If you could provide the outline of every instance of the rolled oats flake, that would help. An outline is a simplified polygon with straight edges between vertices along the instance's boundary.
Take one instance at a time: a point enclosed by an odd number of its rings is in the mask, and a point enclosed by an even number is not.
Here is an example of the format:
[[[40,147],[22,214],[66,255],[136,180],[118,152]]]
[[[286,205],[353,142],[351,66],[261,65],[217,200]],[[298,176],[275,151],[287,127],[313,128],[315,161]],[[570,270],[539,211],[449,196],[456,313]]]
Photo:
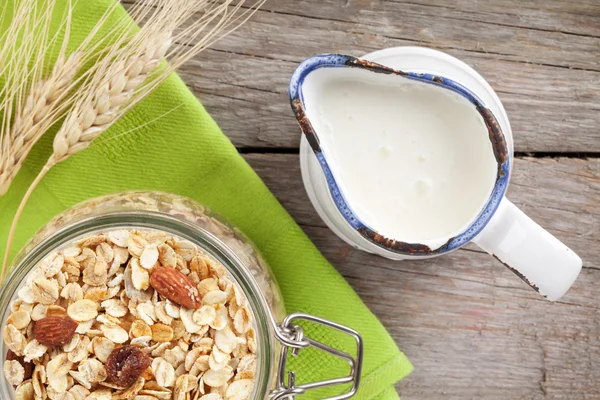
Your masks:
[[[155,357],[161,357],[164,355],[165,351],[169,349],[173,345],[170,343],[164,343],[160,344],[153,349],[152,350],[151,354]]]
[[[140,264],[144,269],[150,270],[154,267],[158,260],[159,254],[158,249],[156,244],[153,243],[146,246],[142,252],[140,259]]]
[[[152,336],[152,340],[156,342],[170,342],[173,338],[173,328],[168,325],[162,323],[158,323],[151,326]]]
[[[69,389],[69,393],[73,396],[74,400],[84,400],[90,394],[89,390],[84,387],[80,385],[75,385]]]
[[[107,284],[108,287],[115,287],[118,289],[120,289],[120,287],[119,287],[123,281],[124,277],[122,273],[117,273]]]
[[[90,300],[91,300],[96,303],[98,303],[109,298],[108,289],[107,291],[107,286],[103,285],[98,285],[100,286],[93,287],[89,287],[85,292],[84,298]]]
[[[247,332],[251,327],[252,320],[250,312],[246,307],[242,307],[235,313],[234,318],[233,327],[239,334],[243,334]]]
[[[199,400],[221,400],[223,399],[221,395],[217,393],[210,393],[199,397]]]
[[[129,338],[128,332],[124,329],[119,326],[114,325],[110,325],[104,324],[101,329],[105,337],[114,343],[119,344],[125,343]]]
[[[176,266],[177,260],[175,251],[168,245],[164,243],[158,246],[159,256],[159,260],[162,266],[174,268]]]
[[[210,356],[208,355],[200,355],[196,360],[189,371],[191,375],[197,376],[201,373],[207,371],[210,367]]]
[[[203,296],[212,291],[218,290],[219,289],[218,285],[218,281],[214,278],[210,277],[200,281],[198,285],[198,289],[201,295]]]
[[[225,303],[228,298],[228,294],[223,291],[219,290],[214,290],[210,292],[209,292],[205,295],[204,296],[202,300],[204,304],[211,305],[213,305],[219,303]]]
[[[112,393],[110,389],[98,389],[90,394],[86,399],[87,400],[111,400],[112,398]]]
[[[41,270],[47,278],[53,277],[62,269],[64,262],[65,256],[62,254],[58,254],[53,256],[50,260],[50,262],[45,265],[43,263],[40,267]]]
[[[21,384],[24,378],[25,371],[24,368],[19,361],[15,360],[6,360],[3,367],[5,377],[10,384],[14,386]]]
[[[75,332],[77,333],[84,334],[89,333],[93,324],[94,324],[95,320],[91,319],[91,320],[83,322],[80,322]]]
[[[78,334],[74,334],[70,341],[68,343],[64,344],[62,350],[66,353],[68,353],[74,350],[78,345],[81,342],[82,336]]]
[[[122,317],[128,314],[128,308],[118,299],[110,299],[102,302],[101,306],[105,311],[109,315],[113,317]]]
[[[95,256],[95,254],[91,252],[92,256],[88,259],[87,266],[83,271],[83,282],[93,286],[97,286],[102,285],[106,283],[108,278],[108,264],[104,259],[102,255]]]
[[[172,396],[172,392],[168,388],[164,388],[157,385],[155,381],[153,386],[152,383],[147,383],[141,391],[140,389],[139,395],[147,396],[151,396],[153,400],[155,399],[166,400],[170,400]]]
[[[180,310],[180,318],[184,325],[187,332],[190,333],[197,333],[202,329],[202,325],[196,324],[193,318],[194,310],[184,308]]]
[[[246,337],[248,348],[252,353],[256,353],[257,349],[256,335],[254,330],[252,329],[251,329],[247,332]]]
[[[222,304],[215,304],[215,312],[216,312],[214,320],[208,325],[212,328],[218,330],[224,329],[227,325],[230,317],[229,317],[227,308]]]
[[[142,291],[146,290],[150,286],[149,277],[149,272],[140,265],[140,261],[137,257],[133,257],[130,261],[131,270],[132,278],[132,282],[135,288],[136,289]]]
[[[150,336],[152,335],[152,331],[150,327],[147,323],[142,320],[135,320],[132,324],[130,330],[130,337],[132,338],[136,338],[144,336]]]
[[[138,305],[137,308],[137,312],[139,316],[144,322],[150,326],[154,324],[157,318],[155,313],[155,309],[154,305],[150,302],[146,302]]]
[[[82,299],[70,305],[67,310],[68,315],[74,320],[79,322],[83,322],[92,320],[97,317],[98,313],[98,304],[88,299]]]
[[[165,310],[168,315],[172,318],[176,319],[180,318],[180,310],[179,306],[178,306],[169,300],[167,299],[165,303]]]
[[[124,248],[128,246],[130,235],[129,231],[125,230],[116,230],[118,231],[113,231],[109,232],[108,237],[109,241],[122,248]]]
[[[174,318],[167,314],[166,308],[167,304],[165,301],[160,301],[156,303],[155,304],[155,313],[158,321],[159,321],[165,324],[169,325],[172,323],[173,319]]]
[[[152,341],[152,336],[141,336],[130,340],[130,345],[145,348],[144,350],[148,350],[147,349],[150,344],[151,339]]]
[[[78,256],[81,252],[81,247],[77,246],[71,246],[64,249],[63,249],[62,253],[64,257],[74,257]]]
[[[6,323],[11,324],[18,329],[25,329],[29,324],[31,320],[30,312],[25,311],[27,310],[20,309],[20,310],[13,312],[8,318]]]
[[[125,390],[120,391],[116,393],[116,398],[119,399],[129,399],[133,398],[138,399],[137,393],[143,388],[145,383],[145,379],[141,377],[139,378],[138,378],[134,384]]]
[[[83,248],[88,247],[94,247],[105,241],[105,235],[103,234],[97,234],[95,235],[89,236],[85,238],[80,241],[75,243]]]
[[[134,235],[130,235],[127,245],[128,250],[130,254],[135,256],[139,258],[145,248],[148,244],[144,238],[137,234],[132,234]]]
[[[251,379],[242,379],[235,381],[229,385],[226,391],[225,400],[244,400],[248,399],[251,394],[254,385],[254,381]]]
[[[176,369],[180,364],[184,362],[185,356],[185,351],[180,347],[177,346],[173,348],[165,350],[162,356],[163,359],[169,363]]]
[[[106,242],[102,241],[104,242],[99,243],[96,248],[96,255],[98,256],[102,256],[102,257],[107,264],[111,264],[114,258],[114,251],[111,245]]]
[[[25,337],[14,325],[10,325],[10,324],[4,327],[3,333],[3,337],[4,341],[11,351],[18,355],[22,355],[27,342]]]
[[[220,387],[224,385],[233,377],[233,371],[228,365],[220,370],[216,371],[212,369],[207,370],[202,377],[203,382],[207,385],[211,387]]]
[[[128,249],[124,246],[115,246],[111,249],[113,249],[113,263],[120,266],[121,265],[125,263],[128,259],[130,255]]]
[[[223,370],[227,365],[228,367],[231,357],[229,354],[221,352],[218,348],[214,347],[209,357],[209,368],[215,371],[219,371]]]
[[[71,302],[75,302],[83,299],[84,296],[83,291],[80,285],[72,282],[65,285],[60,292],[60,296],[65,299]]]
[[[85,359],[88,355],[88,347],[91,341],[89,337],[85,336],[80,336],[80,340],[76,344],[71,351],[69,351],[67,356],[69,361],[74,363],[79,362]],[[63,348],[65,352],[66,350]]]
[[[152,369],[155,376],[158,384],[163,387],[172,387],[175,382],[175,371],[172,365],[165,360],[160,357],[153,359],[152,365]]]
[[[62,307],[57,305],[51,305],[47,307],[46,312],[46,316],[62,316],[67,315],[67,311]]]
[[[190,371],[196,361],[201,354],[202,356],[202,349],[196,348],[194,348],[186,354],[184,362],[185,362],[184,366],[185,366],[186,371]]]
[[[48,348],[44,345],[40,343],[35,339],[28,342],[23,351],[25,362],[27,362],[38,359],[43,356],[46,352]]]
[[[23,287],[18,291],[18,297],[24,302],[32,304],[35,302],[35,296],[33,290],[31,286],[28,285]]]
[[[239,362],[237,368],[238,373],[247,372],[254,372],[256,368],[256,356],[252,354],[247,354],[242,357],[241,357]]]
[[[59,296],[58,281],[42,278],[34,281],[32,288],[34,296],[34,301],[43,304],[49,305],[55,303]]]

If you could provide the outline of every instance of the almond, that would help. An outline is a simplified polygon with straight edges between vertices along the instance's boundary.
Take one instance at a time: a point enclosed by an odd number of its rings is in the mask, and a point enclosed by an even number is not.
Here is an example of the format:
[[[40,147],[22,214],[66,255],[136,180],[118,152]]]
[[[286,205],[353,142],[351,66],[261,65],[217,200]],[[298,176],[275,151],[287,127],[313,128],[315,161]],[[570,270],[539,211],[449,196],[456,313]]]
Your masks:
[[[160,294],[170,300],[182,306],[192,309],[199,309],[202,304],[198,291],[192,280],[181,272],[173,268],[163,267],[159,267],[154,269],[150,277],[150,285]]]
[[[33,332],[38,342],[47,346],[58,346],[63,345],[70,341],[74,334],[78,326],[77,322],[67,316],[48,316],[36,322],[33,329]]]

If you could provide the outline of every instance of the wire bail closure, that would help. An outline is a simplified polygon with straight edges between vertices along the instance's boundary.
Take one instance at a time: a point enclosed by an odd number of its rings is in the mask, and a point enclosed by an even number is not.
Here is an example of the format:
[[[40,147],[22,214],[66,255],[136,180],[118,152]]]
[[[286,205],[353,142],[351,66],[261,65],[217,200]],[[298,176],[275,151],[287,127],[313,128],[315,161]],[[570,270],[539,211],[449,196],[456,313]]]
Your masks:
[[[295,400],[296,396],[303,394],[308,390],[352,383],[350,390],[342,394],[324,399],[322,400],[343,400],[348,399],[355,395],[359,387],[363,357],[363,341],[359,333],[352,329],[322,318],[302,313],[295,313],[286,317],[281,324],[277,325],[275,331],[277,338],[282,344],[280,360],[277,375],[277,388],[273,390],[269,396],[270,400],[280,400],[284,399]],[[347,361],[350,366],[350,374],[347,376],[315,382],[296,385],[296,373],[292,371],[287,372],[287,383],[285,378],[286,374],[286,367],[289,350],[293,356],[298,356],[301,349],[305,349],[310,347],[314,347],[334,356]],[[357,346],[356,357],[305,336],[302,327],[293,323],[299,320],[308,321],[328,327],[349,335],[355,339]]]

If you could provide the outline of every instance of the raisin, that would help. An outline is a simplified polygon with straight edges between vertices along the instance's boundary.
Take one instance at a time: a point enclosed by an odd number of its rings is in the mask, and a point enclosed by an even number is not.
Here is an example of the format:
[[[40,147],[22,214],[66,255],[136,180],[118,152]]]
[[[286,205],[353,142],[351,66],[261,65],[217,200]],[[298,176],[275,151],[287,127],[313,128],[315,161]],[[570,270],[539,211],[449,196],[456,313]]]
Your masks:
[[[121,387],[126,388],[135,383],[142,373],[145,370],[150,366],[151,362],[148,356],[135,346],[126,345],[112,351],[106,361],[106,369],[110,380]]]

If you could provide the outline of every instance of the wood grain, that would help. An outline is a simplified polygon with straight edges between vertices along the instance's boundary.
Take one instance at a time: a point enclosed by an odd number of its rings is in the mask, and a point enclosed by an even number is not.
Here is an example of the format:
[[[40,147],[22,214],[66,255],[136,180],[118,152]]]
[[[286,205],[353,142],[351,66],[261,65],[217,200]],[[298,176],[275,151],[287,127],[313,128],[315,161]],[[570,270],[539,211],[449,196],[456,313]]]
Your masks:
[[[600,2],[596,0],[299,0],[270,0],[246,25],[188,63],[181,70],[182,77],[235,144],[298,223],[380,319],[415,365],[414,373],[398,385],[398,392],[407,400],[467,399],[504,400],[600,400],[600,157]],[[570,246],[584,261],[583,272],[567,295],[557,303],[547,302],[491,257],[472,245],[451,254],[424,262],[394,262],[357,251],[336,237],[315,214],[302,185],[298,159],[300,133],[287,101],[287,88],[290,76],[301,60],[325,51],[359,55],[392,46],[423,46],[439,49],[466,61],[487,79],[503,101],[513,128],[516,151],[537,157],[517,157],[508,196],[530,216]]]
[[[298,131],[287,101],[287,85],[292,72],[302,59],[324,52],[338,52],[360,55],[386,47],[414,45],[440,49],[462,59],[480,72],[498,93],[508,112],[515,134],[515,149],[519,152],[557,152],[600,153],[600,45],[600,2],[536,1],[521,2],[516,0],[488,1],[454,0],[442,3],[431,0],[408,1],[358,0],[272,0],[244,26],[183,67],[182,76],[237,147],[298,148]]]
[[[509,196],[533,218],[566,243],[584,259],[584,270],[568,294],[559,302],[551,303],[542,298],[494,259],[473,246],[427,262],[391,261],[355,250],[336,237],[323,223],[313,210],[302,185],[298,157],[294,154],[247,154],[246,159],[323,253],[349,282],[389,330],[399,345],[415,364],[415,372],[399,384],[398,389],[403,398],[412,400],[451,399],[560,399],[571,400],[600,399],[600,299],[597,288],[600,277],[600,160],[525,158],[516,160]]]

